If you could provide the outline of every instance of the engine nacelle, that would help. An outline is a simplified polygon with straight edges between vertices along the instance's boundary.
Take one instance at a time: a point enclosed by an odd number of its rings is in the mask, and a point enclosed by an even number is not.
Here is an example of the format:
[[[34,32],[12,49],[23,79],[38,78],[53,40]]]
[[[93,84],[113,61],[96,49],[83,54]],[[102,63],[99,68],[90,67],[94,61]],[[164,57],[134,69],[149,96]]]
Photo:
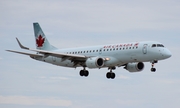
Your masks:
[[[95,57],[90,57],[92,58],[88,58],[85,63],[88,68],[100,68],[104,66],[104,59],[103,58]]]
[[[125,69],[129,71],[130,72],[139,72],[143,70],[144,68],[144,63],[140,62],[136,63],[128,63],[125,67]]]

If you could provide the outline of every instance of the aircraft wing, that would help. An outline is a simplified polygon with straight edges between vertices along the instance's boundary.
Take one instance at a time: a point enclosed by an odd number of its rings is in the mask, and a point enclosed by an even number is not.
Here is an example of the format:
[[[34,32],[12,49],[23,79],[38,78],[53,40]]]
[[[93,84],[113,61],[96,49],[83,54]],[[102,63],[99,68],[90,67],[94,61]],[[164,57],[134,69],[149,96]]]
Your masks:
[[[61,57],[61,58],[65,57],[78,58],[83,59],[88,58],[86,56],[82,55],[71,54],[67,54],[56,52],[51,51],[39,50],[33,49],[29,49],[30,51],[34,51],[42,54],[49,55],[57,57]]]
[[[25,49],[31,51],[37,52],[40,54],[32,54],[24,52],[15,51],[11,50],[5,50],[7,51],[17,53],[31,56],[36,57],[40,56],[41,57],[45,57],[50,56],[59,57],[63,59],[64,60],[68,59],[71,60],[84,61],[89,57],[87,57],[83,55],[70,54],[66,54],[53,51],[40,50],[36,49],[31,49],[22,45],[18,39],[17,37],[16,39],[19,45],[22,49]],[[44,55],[39,55],[42,54]]]
[[[43,55],[38,54],[34,54],[23,52],[11,50],[5,50],[7,51],[16,53],[21,54],[28,55],[32,57],[43,57]]]

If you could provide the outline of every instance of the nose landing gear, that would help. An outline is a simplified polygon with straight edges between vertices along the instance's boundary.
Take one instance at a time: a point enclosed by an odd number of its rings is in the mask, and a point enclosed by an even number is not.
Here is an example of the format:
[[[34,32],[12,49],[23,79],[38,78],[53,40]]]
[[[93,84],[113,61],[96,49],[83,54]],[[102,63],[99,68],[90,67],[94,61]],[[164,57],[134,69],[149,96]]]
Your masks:
[[[156,68],[154,68],[154,64],[158,62],[158,60],[157,62],[156,60],[152,62],[152,65],[151,72],[155,72],[156,70]]]

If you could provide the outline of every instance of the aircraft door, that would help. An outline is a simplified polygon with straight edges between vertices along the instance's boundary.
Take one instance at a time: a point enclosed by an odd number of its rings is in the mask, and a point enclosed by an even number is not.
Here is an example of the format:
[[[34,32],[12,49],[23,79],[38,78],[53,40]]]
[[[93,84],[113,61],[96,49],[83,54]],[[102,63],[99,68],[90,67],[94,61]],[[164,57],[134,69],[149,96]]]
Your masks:
[[[145,44],[143,46],[142,52],[143,50],[143,54],[147,54],[147,46],[149,45]]]

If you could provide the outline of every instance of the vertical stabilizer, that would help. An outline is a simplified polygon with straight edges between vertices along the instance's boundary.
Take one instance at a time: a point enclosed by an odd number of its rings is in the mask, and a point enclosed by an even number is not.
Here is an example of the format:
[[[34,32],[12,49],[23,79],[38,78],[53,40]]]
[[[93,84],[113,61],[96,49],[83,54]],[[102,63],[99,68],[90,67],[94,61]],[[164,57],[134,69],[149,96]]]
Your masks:
[[[51,45],[43,32],[39,24],[37,23],[33,23],[34,31],[36,45],[36,49],[47,50],[52,50],[57,49],[55,47]]]

